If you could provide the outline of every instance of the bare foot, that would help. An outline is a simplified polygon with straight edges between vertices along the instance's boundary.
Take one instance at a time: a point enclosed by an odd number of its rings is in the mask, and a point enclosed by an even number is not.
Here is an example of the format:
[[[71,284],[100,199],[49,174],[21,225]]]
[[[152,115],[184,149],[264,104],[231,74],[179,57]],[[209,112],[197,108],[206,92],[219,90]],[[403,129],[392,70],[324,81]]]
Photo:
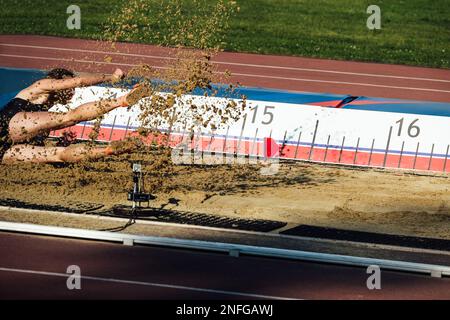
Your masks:
[[[137,150],[141,149],[144,145],[144,144],[141,139],[132,137],[129,137],[123,140],[110,142],[110,144],[105,150],[108,155],[117,155],[125,153],[130,153]]]
[[[134,105],[137,103],[143,98],[151,96],[153,93],[153,91],[149,84],[143,83],[135,86],[126,96],[126,102],[127,102],[129,106]]]

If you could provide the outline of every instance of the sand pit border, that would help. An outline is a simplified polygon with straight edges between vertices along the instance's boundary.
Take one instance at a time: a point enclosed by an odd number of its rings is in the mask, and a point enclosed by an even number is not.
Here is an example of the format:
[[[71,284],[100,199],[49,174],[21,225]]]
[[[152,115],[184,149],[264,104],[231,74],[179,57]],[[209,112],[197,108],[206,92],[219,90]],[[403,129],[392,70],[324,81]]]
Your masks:
[[[280,243],[279,248],[283,248],[282,242],[288,240],[305,242],[312,246],[326,247],[330,248],[338,246],[343,247],[349,247],[353,246],[363,250],[366,248],[409,253],[416,254],[429,254],[450,257],[450,252],[439,250],[390,245],[365,242],[358,242],[343,240],[339,240],[300,236],[286,235],[277,232],[293,227],[289,224],[282,228],[269,232],[262,232],[232,229],[227,229],[194,225],[142,220],[136,220],[135,225],[150,227],[155,227],[171,229],[183,230],[188,232],[193,231],[206,234],[221,234],[226,238],[227,235],[235,235],[244,237],[248,236],[263,239],[268,239]],[[85,226],[79,229],[96,231],[96,222],[101,221],[108,223],[119,223],[126,224],[130,219],[124,218],[103,216],[99,215],[85,214],[33,209],[28,209],[0,206],[0,211],[8,211],[18,213],[22,215],[30,216],[34,214],[42,214],[67,218],[69,221],[75,219],[83,219]],[[31,224],[43,226],[66,227],[73,227],[73,224],[66,222],[56,222],[49,224],[43,221],[33,221]],[[141,236],[147,236],[156,234],[153,230],[143,229],[132,233]],[[28,221],[24,218],[14,218],[4,222],[23,223]],[[120,231],[116,233],[123,233],[126,231]]]

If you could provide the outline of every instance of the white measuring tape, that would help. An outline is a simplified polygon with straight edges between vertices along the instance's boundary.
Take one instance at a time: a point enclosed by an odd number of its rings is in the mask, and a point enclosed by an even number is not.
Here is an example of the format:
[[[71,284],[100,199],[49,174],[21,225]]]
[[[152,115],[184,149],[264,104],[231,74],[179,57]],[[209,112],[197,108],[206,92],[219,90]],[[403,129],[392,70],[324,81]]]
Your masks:
[[[247,110],[238,121],[226,125],[215,130],[206,129],[196,135],[196,140],[191,145],[200,151],[220,153],[231,153],[249,156],[262,156],[264,139],[270,137],[280,145],[280,158],[349,165],[420,170],[442,172],[450,172],[450,117],[392,112],[384,112],[338,108],[328,108],[315,105],[251,100],[247,100]],[[139,108],[135,106],[128,111],[124,108],[118,108],[105,115],[98,140],[103,141],[120,140],[131,134],[139,127]],[[99,87],[76,89],[75,106],[82,103],[98,100],[108,93],[124,94],[124,90]],[[176,123],[171,126],[163,124],[159,129],[166,134],[169,143],[173,148],[190,134],[185,131],[186,123]],[[70,128],[81,139],[87,139],[92,129],[92,123],[82,123]],[[220,98],[205,98],[198,96],[194,99],[207,99],[212,103],[220,104],[227,100]],[[61,130],[51,133],[55,136],[61,135]]]

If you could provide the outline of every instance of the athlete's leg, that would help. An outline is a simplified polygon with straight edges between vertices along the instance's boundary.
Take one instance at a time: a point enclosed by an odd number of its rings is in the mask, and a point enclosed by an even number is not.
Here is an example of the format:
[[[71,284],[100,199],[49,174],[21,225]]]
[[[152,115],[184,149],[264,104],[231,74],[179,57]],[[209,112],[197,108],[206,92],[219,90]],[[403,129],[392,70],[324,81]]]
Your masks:
[[[125,105],[125,100],[123,96],[122,98],[87,103],[80,106],[65,113],[47,112],[21,112],[16,114],[9,122],[9,136],[13,142],[18,143],[27,141],[39,134],[71,126],[83,121],[87,121],[95,119],[116,108]]]
[[[43,147],[26,144],[19,145],[16,145],[11,148],[3,155],[3,164],[12,164],[20,162],[48,163],[65,162],[77,162],[88,159],[98,159],[110,155],[125,152],[123,151],[119,152],[114,148],[110,146],[104,147],[91,147],[84,145],[74,145],[67,147]]]

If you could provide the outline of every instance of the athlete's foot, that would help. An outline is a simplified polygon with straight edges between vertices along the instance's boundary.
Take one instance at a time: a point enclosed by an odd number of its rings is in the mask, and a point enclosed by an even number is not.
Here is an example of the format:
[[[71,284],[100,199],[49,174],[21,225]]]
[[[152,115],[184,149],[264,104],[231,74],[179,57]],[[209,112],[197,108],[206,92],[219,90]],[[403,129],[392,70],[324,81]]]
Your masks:
[[[126,138],[125,140],[115,141],[111,142],[109,146],[105,148],[105,153],[108,155],[117,155],[126,153],[130,153],[137,150],[141,149],[144,145],[144,144],[141,139],[137,138]]]
[[[125,99],[127,104],[130,106],[134,105],[139,102],[143,98],[151,96],[153,93],[152,89],[149,84],[143,83],[134,86],[134,88],[126,95]]]

